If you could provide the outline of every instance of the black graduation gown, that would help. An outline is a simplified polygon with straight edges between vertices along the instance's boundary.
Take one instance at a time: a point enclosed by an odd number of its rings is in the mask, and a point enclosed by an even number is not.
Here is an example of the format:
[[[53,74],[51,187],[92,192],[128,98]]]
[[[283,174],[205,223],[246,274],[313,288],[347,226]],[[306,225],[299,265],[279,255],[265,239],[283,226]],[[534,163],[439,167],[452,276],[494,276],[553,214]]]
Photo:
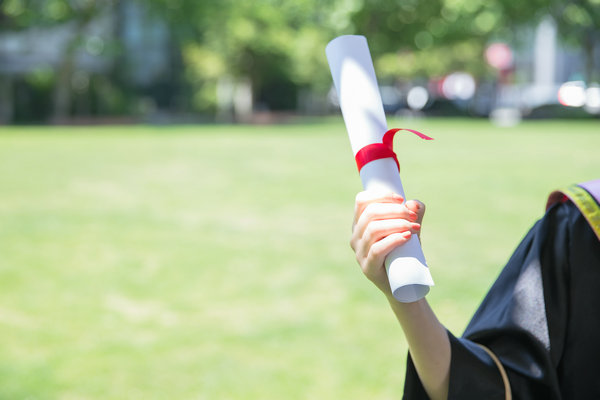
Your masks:
[[[474,343],[480,343],[488,347],[502,362],[509,379],[514,399],[600,399],[600,242],[573,202],[555,204],[532,228],[520,244],[488,293],[466,329],[463,338],[457,338],[448,332],[451,345],[451,361],[449,391],[449,399],[471,400],[505,399],[504,385],[499,370],[487,353]],[[404,399],[428,399],[421,384],[409,354],[407,365]]]

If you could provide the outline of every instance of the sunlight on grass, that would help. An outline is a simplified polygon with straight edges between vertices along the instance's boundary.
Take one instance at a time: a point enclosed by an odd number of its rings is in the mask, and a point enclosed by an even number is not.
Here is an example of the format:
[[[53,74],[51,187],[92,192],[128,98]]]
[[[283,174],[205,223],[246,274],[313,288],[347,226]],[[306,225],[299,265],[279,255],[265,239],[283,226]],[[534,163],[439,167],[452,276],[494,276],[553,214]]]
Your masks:
[[[348,245],[354,197],[360,186],[345,131],[340,118],[310,124],[279,126],[245,126],[26,128],[0,129],[0,326],[0,398],[71,399],[255,399],[303,399],[310,398],[383,399],[397,397],[403,383],[406,343],[383,298],[361,275]],[[436,284],[429,297],[444,323],[459,335],[485,292],[528,227],[543,214],[546,195],[556,187],[598,177],[600,139],[595,121],[529,122],[512,129],[495,128],[486,121],[430,120],[426,121],[392,121],[391,126],[410,126],[436,137],[428,144],[408,135],[396,138],[406,195],[423,200],[428,206],[422,241]]]

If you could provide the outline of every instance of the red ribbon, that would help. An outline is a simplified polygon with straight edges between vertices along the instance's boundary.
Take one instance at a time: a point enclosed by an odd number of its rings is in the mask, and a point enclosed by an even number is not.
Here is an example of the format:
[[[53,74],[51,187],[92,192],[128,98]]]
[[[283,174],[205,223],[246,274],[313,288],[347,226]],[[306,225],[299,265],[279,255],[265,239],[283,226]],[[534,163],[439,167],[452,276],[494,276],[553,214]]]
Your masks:
[[[395,134],[400,130],[408,131],[416,135],[425,140],[433,140],[433,138],[411,129],[389,129],[383,136],[382,143],[374,143],[366,146],[359,150],[355,156],[355,158],[359,172],[359,174],[364,165],[372,161],[385,158],[392,158],[398,166],[398,170],[400,171],[400,167],[399,162],[395,153],[393,150],[393,139]]]

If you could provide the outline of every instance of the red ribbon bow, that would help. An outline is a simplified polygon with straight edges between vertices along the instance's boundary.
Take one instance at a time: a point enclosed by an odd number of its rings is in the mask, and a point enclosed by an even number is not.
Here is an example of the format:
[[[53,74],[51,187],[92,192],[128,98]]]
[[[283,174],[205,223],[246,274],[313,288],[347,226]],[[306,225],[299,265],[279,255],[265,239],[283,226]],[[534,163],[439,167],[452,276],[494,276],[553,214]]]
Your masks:
[[[395,153],[393,150],[393,139],[395,134],[400,130],[408,131],[416,135],[425,140],[432,140],[434,139],[415,130],[402,128],[400,129],[389,129],[384,135],[382,139],[382,143],[374,143],[366,146],[359,150],[355,156],[355,158],[359,172],[359,174],[363,166],[372,161],[385,158],[393,158],[398,167],[399,172],[400,168],[399,162]]]

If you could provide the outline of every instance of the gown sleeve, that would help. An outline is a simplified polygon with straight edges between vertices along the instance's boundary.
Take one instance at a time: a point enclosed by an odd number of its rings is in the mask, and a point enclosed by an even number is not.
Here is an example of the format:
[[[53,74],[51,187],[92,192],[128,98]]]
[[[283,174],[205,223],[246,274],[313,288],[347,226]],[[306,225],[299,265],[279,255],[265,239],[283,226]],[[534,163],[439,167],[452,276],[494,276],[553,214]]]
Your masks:
[[[505,399],[504,383],[496,364],[477,343],[487,346],[502,363],[510,383],[513,399],[543,399],[600,398],[600,379],[593,377],[600,351],[597,335],[600,330],[600,243],[578,209],[571,202],[554,205],[539,222],[535,224],[522,241],[493,285],[468,325],[462,338],[457,338],[448,332],[451,348],[449,399]],[[404,392],[404,399],[428,399],[409,354]]]

